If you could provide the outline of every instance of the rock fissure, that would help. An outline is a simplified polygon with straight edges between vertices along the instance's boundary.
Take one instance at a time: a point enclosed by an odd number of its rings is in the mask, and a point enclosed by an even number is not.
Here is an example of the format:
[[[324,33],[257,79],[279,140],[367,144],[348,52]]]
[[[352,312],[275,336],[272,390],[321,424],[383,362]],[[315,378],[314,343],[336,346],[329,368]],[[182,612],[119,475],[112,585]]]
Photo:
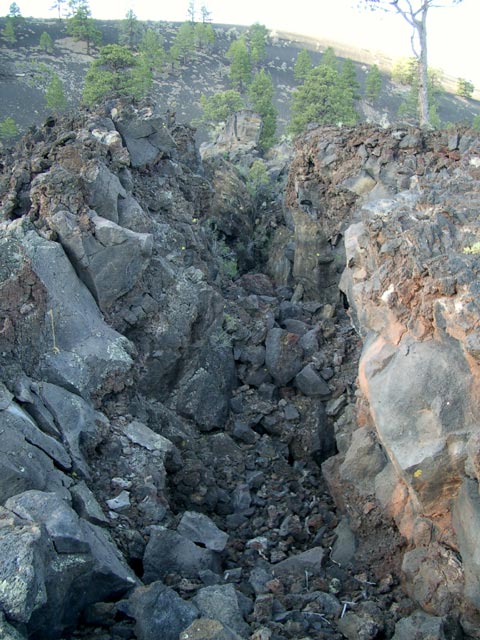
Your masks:
[[[152,103],[137,107],[119,102],[108,111],[79,113],[77,119],[59,119],[25,137],[2,174],[0,239],[2,300],[0,415],[3,445],[0,454],[0,629],[11,638],[187,639],[244,638],[255,640],[412,638],[412,628],[439,638],[478,637],[479,595],[474,525],[480,514],[478,447],[478,255],[464,250],[478,242],[478,135],[459,130],[454,147],[451,134],[400,127],[382,130],[373,126],[312,128],[290,152],[283,146],[262,160],[271,183],[260,199],[246,187],[245,172],[257,158],[258,122],[247,111],[199,156],[192,129],[161,115]],[[22,198],[22,211],[11,206]]]

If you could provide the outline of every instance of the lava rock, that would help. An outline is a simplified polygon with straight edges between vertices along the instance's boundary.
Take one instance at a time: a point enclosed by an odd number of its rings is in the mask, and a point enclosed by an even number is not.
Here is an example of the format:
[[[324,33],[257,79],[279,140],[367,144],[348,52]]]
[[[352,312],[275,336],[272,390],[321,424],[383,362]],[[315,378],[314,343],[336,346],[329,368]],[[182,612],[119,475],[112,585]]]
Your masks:
[[[29,637],[39,637],[51,640],[61,637],[64,632],[75,627],[83,609],[91,603],[113,599],[122,595],[137,584],[137,580],[122,558],[112,540],[105,531],[78,517],[65,501],[55,494],[32,490],[10,498],[7,502],[8,510],[4,510],[6,525],[2,527],[0,537],[0,606],[12,622],[25,624]]]
[[[168,587],[161,582],[154,582],[146,586],[137,587],[131,594],[128,600],[127,610],[129,615],[135,619],[135,632],[137,640],[156,640],[160,638],[164,640],[178,640],[179,634],[187,628],[199,615],[197,608],[190,602],[183,601],[174,590]]]
[[[200,618],[194,621],[187,629],[181,633],[178,640],[242,640],[242,636],[240,636],[220,622],[220,621],[207,618]]]
[[[6,620],[3,612],[0,612],[0,637],[3,640],[25,640],[25,636],[20,634],[16,629],[9,624]]]
[[[143,582],[149,583],[159,580],[163,580],[167,574],[172,573],[192,578],[198,577],[200,571],[208,569],[220,574],[220,558],[216,553],[208,549],[204,549],[178,533],[170,530],[152,527],[150,538],[147,544],[143,560],[144,573]]]
[[[274,575],[281,577],[289,575],[299,576],[305,579],[305,572],[307,571],[312,575],[317,575],[320,573],[325,554],[325,550],[321,547],[317,546],[295,555],[293,555],[273,566]]]
[[[61,460],[64,466],[71,466],[71,461],[63,446],[52,437],[42,433],[27,413],[17,403],[11,402],[0,414],[2,432],[1,437],[2,445],[0,451],[0,503],[4,503],[6,499],[14,495],[30,489],[46,489],[50,491],[55,491],[62,495],[68,496],[67,488],[72,482],[58,467]]]
[[[177,528],[178,533],[195,543],[199,543],[212,551],[220,552],[224,550],[228,540],[228,534],[220,530],[209,517],[201,513],[190,511],[186,511],[183,515]]]
[[[349,525],[348,518],[343,517],[333,532],[337,535],[330,557],[333,561],[342,566],[350,562],[354,558],[357,546],[355,536]]]
[[[71,487],[70,491],[72,498],[72,505],[78,515],[92,523],[98,525],[106,525],[108,521],[94,495],[87,486],[85,482],[82,481]]]
[[[295,376],[295,384],[305,395],[313,397],[326,398],[330,396],[331,392],[329,387],[327,384],[314,368],[312,364],[308,364]]]
[[[291,333],[279,328],[273,328],[268,332],[266,340],[266,350],[265,361],[267,369],[277,386],[284,386],[293,379],[302,368],[303,350],[299,343],[299,337],[295,334]]]
[[[416,611],[411,615],[396,622],[395,633],[391,640],[414,640],[417,638],[425,638],[437,640],[460,640],[464,637],[460,626],[455,619],[448,617],[439,617],[430,615],[422,611]]]
[[[203,617],[219,620],[223,624],[237,633],[241,636],[246,636],[249,632],[249,627],[242,615],[235,588],[230,584],[225,585],[216,585],[200,589],[193,599],[193,601],[198,608]]]

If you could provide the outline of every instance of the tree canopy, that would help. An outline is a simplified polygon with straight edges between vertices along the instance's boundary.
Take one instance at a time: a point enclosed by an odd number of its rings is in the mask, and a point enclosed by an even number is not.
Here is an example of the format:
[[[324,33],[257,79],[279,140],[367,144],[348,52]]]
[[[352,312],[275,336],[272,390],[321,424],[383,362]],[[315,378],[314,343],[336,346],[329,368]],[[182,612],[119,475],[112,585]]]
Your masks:
[[[131,8],[129,9],[120,25],[119,42],[127,46],[133,50],[137,47],[141,36],[142,30],[136,15]]]
[[[333,51],[327,50],[322,58],[321,64],[313,68],[308,74],[304,82],[293,94],[291,113],[290,131],[295,134],[301,133],[309,123],[322,124],[354,124],[358,117],[355,108],[355,102],[358,86],[351,61],[346,61],[341,69],[338,68],[338,62]]]
[[[162,72],[166,59],[166,53],[163,44],[163,37],[154,30],[150,28],[144,34],[139,44],[139,48],[141,55],[152,73],[158,73]]]
[[[185,63],[189,57],[191,57],[195,50],[195,30],[192,22],[184,22],[179,26],[172,44],[171,51],[176,59],[181,59]]]
[[[46,87],[45,96],[47,108],[57,112],[64,110],[67,106],[67,102],[64,91],[62,82],[57,74],[53,74],[48,86]]]
[[[247,39],[249,47],[251,64],[255,66],[259,65],[266,57],[267,53],[267,45],[269,32],[265,26],[257,22],[250,26],[247,33]]]
[[[248,97],[252,108],[262,117],[262,129],[259,141],[260,145],[263,150],[269,149],[275,143],[275,135],[277,124],[277,112],[273,104],[274,88],[271,77],[262,68],[254,77],[248,89]]]
[[[146,95],[152,83],[152,75],[143,58],[134,56],[127,47],[111,43],[100,50],[98,59],[93,62],[87,72],[83,96],[84,103],[90,106],[105,98],[127,96],[134,98],[139,98]]]
[[[50,9],[52,11],[56,10],[58,14],[58,19],[61,20],[62,18],[62,13],[63,5],[66,4],[67,0],[55,0],[52,5]]]
[[[91,11],[87,0],[70,0],[69,6],[72,13],[67,22],[67,33],[77,40],[86,41],[87,49],[87,54],[89,54],[91,45],[99,45],[101,41],[101,33],[97,28],[94,21],[91,16]]]
[[[379,69],[377,65],[373,65],[369,68],[365,84],[365,95],[367,99],[372,102],[376,101],[380,94],[382,86],[382,80],[381,75]]]
[[[234,87],[242,90],[251,83],[251,63],[245,39],[244,37],[240,37],[232,42],[225,56],[231,61],[230,70],[230,79]]]
[[[52,53],[53,49],[53,41],[51,37],[48,33],[44,31],[41,35],[40,38],[39,45],[40,49],[48,53]]]
[[[306,79],[308,75],[312,68],[312,62],[311,57],[309,53],[306,49],[302,49],[298,55],[294,67],[294,76],[297,81],[302,82]]]
[[[202,115],[201,122],[210,127],[215,127],[221,123],[225,123],[230,116],[245,107],[244,100],[238,91],[231,90],[217,93],[207,97],[202,95],[200,99],[200,105],[202,109]]]

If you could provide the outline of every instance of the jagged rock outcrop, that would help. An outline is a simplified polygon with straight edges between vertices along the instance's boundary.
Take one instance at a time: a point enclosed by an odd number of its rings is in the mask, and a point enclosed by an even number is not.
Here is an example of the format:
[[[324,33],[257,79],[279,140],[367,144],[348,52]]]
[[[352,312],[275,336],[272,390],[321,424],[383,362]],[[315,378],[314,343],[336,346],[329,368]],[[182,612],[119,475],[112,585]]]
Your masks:
[[[231,157],[240,157],[252,153],[258,156],[258,144],[262,128],[262,120],[259,114],[249,109],[245,109],[236,113],[229,117],[224,127],[217,136],[215,143],[202,143],[200,150],[203,160],[220,155],[227,155]]]
[[[330,276],[321,278],[326,246],[330,256],[329,272],[333,278],[338,234],[345,236],[345,268],[339,285],[349,301],[351,320],[364,341],[359,368],[359,427],[345,452],[325,463],[323,468],[339,501],[346,507],[347,499],[340,496],[341,487],[349,486],[365,500],[375,497],[384,510],[393,516],[403,536],[417,548],[404,556],[403,569],[409,594],[431,613],[440,615],[464,609],[464,628],[472,632],[471,610],[478,607],[477,583],[470,568],[475,563],[465,521],[477,518],[473,487],[479,480],[472,457],[472,441],[476,441],[480,409],[477,380],[479,372],[476,348],[479,312],[477,302],[478,256],[469,249],[478,239],[478,160],[480,152],[478,138],[470,133],[426,133],[399,127],[382,131],[364,129],[353,132],[319,130],[308,134],[292,168],[287,202],[293,210],[294,276],[312,296],[322,280],[328,285]],[[316,242],[317,252],[312,254],[312,242]]]

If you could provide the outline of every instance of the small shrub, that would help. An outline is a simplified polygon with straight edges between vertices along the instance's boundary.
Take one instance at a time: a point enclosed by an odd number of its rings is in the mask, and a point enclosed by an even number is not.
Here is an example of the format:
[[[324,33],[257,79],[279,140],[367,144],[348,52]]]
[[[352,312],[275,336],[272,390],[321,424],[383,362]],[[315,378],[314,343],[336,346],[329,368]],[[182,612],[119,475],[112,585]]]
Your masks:
[[[52,53],[53,51],[53,41],[51,37],[47,32],[43,32],[40,37],[40,39],[39,43],[40,49],[48,53]]]
[[[468,254],[480,254],[480,242],[476,242],[471,245],[463,249],[463,253]]]
[[[457,87],[456,93],[461,97],[467,98],[471,98],[475,89],[474,84],[462,78],[458,78]]]
[[[9,140],[14,138],[19,135],[19,131],[17,125],[12,117],[8,117],[4,119],[4,120],[0,122],[0,140]]]

